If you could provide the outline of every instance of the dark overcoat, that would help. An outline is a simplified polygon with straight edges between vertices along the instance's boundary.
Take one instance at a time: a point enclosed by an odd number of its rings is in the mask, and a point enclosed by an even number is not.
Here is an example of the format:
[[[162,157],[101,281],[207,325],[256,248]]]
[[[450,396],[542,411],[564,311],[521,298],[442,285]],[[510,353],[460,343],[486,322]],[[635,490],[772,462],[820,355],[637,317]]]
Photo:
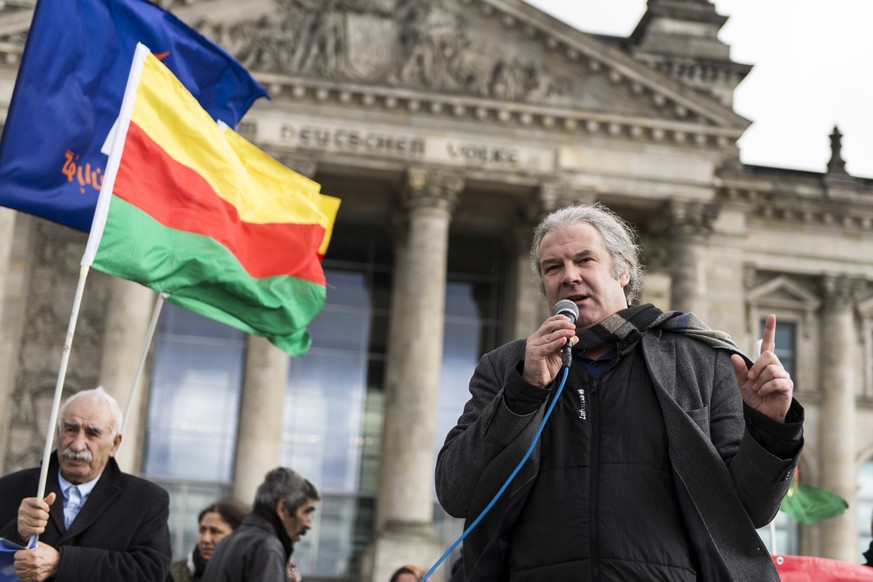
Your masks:
[[[64,526],[63,497],[58,480],[58,461],[54,452],[47,474],[46,495],[54,491],[56,498],[50,509],[50,518],[45,531],[38,540],[59,549],[61,562],[54,582],[153,582],[165,580],[172,556],[168,525],[169,495],[164,489],[146,480],[121,472],[115,460],[111,458],[85,504],[67,531]],[[18,541],[17,516],[21,500],[36,495],[39,483],[39,467],[19,471],[0,478],[0,537]]]

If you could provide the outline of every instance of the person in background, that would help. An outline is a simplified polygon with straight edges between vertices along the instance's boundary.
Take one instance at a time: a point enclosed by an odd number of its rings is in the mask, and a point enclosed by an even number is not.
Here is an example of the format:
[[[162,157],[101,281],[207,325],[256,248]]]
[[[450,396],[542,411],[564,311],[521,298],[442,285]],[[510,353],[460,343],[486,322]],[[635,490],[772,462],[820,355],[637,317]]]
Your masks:
[[[165,580],[172,557],[168,524],[169,496],[165,490],[151,482],[122,472],[113,457],[121,443],[122,412],[114,398],[99,387],[78,392],[67,399],[58,410],[56,453],[49,462],[45,498],[33,497],[39,488],[40,468],[30,468],[0,478],[0,537],[25,543],[34,535],[40,536],[37,548],[16,552],[14,566],[18,579],[28,582],[39,582],[50,579],[60,582],[90,582],[99,581],[152,582]]]
[[[415,566],[409,565],[404,565],[396,570],[392,575],[389,582],[421,582],[424,571]]]
[[[204,573],[203,582],[298,582],[300,577],[290,560],[294,545],[311,527],[315,503],[320,500],[319,493],[313,484],[288,467],[279,467],[269,472],[257,490],[252,511],[235,531],[220,542],[214,551]]]
[[[170,566],[170,579],[174,582],[197,582],[201,580],[207,564],[219,542],[239,527],[246,513],[244,506],[233,500],[220,500],[203,509],[198,516],[198,532],[197,543],[186,559],[175,562]]]
[[[471,397],[437,457],[436,490],[440,502],[450,515],[465,518],[468,527],[481,513],[528,450],[552,400],[558,399],[533,453],[498,502],[464,541],[464,578],[467,582],[513,580],[531,582],[610,580],[691,582],[778,581],[779,577],[767,548],[755,531],[775,518],[803,446],[803,408],[793,397],[793,382],[775,354],[776,316],[767,317],[760,354],[754,363],[744,357],[728,335],[708,327],[691,313],[662,312],[652,305],[635,305],[644,275],[633,230],[620,217],[601,204],[571,206],[551,213],[535,228],[530,261],[552,314],[528,338],[511,342],[483,356],[469,384]],[[575,306],[575,320],[552,307],[558,304]],[[557,397],[559,383],[567,368],[566,385]]]
[[[871,540],[868,549],[862,554],[865,558],[865,562],[863,565],[870,567],[873,567],[873,540]],[[871,535],[873,535],[873,517],[871,517]]]

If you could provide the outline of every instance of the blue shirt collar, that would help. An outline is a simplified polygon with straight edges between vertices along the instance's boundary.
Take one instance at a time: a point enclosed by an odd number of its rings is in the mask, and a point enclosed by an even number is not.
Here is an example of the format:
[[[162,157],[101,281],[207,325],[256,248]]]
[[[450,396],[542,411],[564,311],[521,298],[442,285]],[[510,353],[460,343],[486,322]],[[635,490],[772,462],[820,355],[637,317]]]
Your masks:
[[[77,485],[83,500],[87,498],[94,488],[102,475],[102,474],[90,481]],[[69,498],[69,489],[74,485],[62,477],[60,469],[58,471],[58,481],[65,500]]]

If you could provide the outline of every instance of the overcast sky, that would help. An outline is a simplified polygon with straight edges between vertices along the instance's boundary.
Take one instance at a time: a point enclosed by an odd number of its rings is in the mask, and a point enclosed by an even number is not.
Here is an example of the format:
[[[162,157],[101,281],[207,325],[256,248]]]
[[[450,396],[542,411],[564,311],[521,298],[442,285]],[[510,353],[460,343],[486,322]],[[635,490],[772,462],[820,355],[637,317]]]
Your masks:
[[[835,123],[844,135],[842,153],[851,175],[873,178],[873,15],[873,0],[714,0],[717,12],[730,17],[719,37],[731,47],[732,60],[755,66],[735,92],[734,110],[753,122],[740,141],[742,162],[750,164],[823,172],[830,157],[829,135]],[[645,10],[646,0],[525,0],[531,4],[584,31],[622,36],[630,34]]]

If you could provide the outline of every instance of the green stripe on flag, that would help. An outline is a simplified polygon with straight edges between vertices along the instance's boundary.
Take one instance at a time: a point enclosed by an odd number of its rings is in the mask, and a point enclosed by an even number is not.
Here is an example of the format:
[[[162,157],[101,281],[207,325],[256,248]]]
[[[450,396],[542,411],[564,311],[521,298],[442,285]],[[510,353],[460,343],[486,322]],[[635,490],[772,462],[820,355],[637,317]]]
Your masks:
[[[167,228],[148,215],[118,197],[113,197],[103,235],[93,263],[94,267],[108,274],[138,282],[154,290],[168,293],[170,302],[249,333],[264,336],[281,349],[294,356],[305,354],[311,344],[311,339],[305,328],[323,307],[326,295],[325,287],[289,275],[255,279],[247,273],[229,250],[210,237]],[[290,249],[275,249],[277,253],[294,251]]]

